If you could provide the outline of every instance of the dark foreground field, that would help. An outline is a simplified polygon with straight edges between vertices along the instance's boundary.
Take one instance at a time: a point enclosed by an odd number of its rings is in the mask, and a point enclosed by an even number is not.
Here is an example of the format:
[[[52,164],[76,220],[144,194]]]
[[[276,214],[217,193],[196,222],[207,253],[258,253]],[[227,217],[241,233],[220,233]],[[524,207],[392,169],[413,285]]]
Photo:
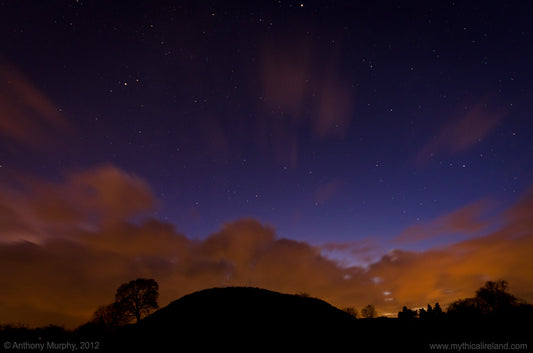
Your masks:
[[[98,351],[121,352],[138,351],[161,352],[208,351],[300,351],[312,350],[361,352],[378,351],[439,351],[437,344],[449,344],[447,351],[509,351],[513,348],[521,348],[513,351],[528,351],[524,344],[531,349],[532,323],[530,318],[444,318],[431,320],[378,318],[374,319],[357,319],[319,299],[278,293],[256,288],[221,288],[201,291],[182,297],[136,324],[112,330],[89,324],[69,333],[56,328],[42,330],[4,329],[1,334],[0,341],[13,343],[18,342],[70,342],[77,345],[77,351]],[[69,351],[72,346],[53,346],[49,344],[42,351]],[[29,351],[39,351],[39,346],[34,345]]]

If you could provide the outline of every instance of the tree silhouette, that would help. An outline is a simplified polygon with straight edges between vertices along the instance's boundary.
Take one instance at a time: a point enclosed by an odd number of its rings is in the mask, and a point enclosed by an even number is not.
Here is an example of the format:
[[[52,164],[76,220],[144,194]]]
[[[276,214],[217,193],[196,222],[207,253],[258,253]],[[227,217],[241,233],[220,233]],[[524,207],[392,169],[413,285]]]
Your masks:
[[[427,317],[432,317],[433,315],[433,309],[429,303],[427,307],[427,312],[425,313],[429,316]]]
[[[419,309],[418,314],[420,319],[436,319],[441,318],[443,317],[443,313],[439,303],[438,302],[436,302],[433,308],[430,304],[427,305],[427,309],[423,309],[423,308]],[[399,312],[399,316],[400,318],[400,314]]]
[[[403,319],[411,319],[416,318],[417,314],[418,313],[414,310],[408,309],[405,305],[400,313],[399,311],[398,314],[398,318]],[[421,309],[421,317],[423,316],[422,311],[424,309]]]
[[[455,301],[449,305],[447,310],[448,314],[453,316],[458,315],[470,317],[474,317],[482,315],[487,313],[485,308],[480,301],[476,298],[466,298],[464,299],[460,299]]]
[[[494,315],[498,316],[505,315],[527,315],[530,305],[526,303],[520,303],[516,297],[506,291],[507,285],[506,281],[501,280],[496,282],[489,281],[482,287],[476,291],[476,296],[472,298],[461,299],[454,302],[448,307],[448,314],[455,315],[469,316],[474,317],[484,315]]]
[[[424,308],[420,308],[418,311],[418,317],[422,319],[424,319],[428,318],[428,313]],[[404,312],[398,312],[398,318],[402,318],[401,315]],[[416,316],[416,309],[415,312],[415,318]]]
[[[345,312],[351,315],[356,318],[357,318],[358,314],[358,312],[356,308],[354,307],[346,307],[342,309]]]
[[[111,328],[124,325],[129,322],[129,318],[125,314],[123,309],[118,303],[114,302],[114,303],[107,305],[100,306],[93,315],[92,323],[101,324],[107,328]]]
[[[159,295],[158,290],[158,283],[152,279],[139,278],[121,285],[117,290],[115,298],[115,303],[119,306],[126,317],[130,320],[134,317],[138,323],[142,316],[147,314],[151,311],[158,308],[157,300]]]
[[[378,315],[377,314],[375,307],[372,305],[370,304],[366,306],[361,310],[361,314],[363,318],[374,318]]]
[[[443,312],[441,308],[439,303],[437,301],[433,309],[433,315],[436,317],[441,317],[443,314]]]
[[[506,291],[508,284],[505,280],[495,282],[489,281],[485,283],[485,285],[476,292],[476,298],[481,302],[482,302],[488,312],[497,312],[495,313],[507,312],[514,306],[516,306],[517,302],[517,298],[511,294]]]

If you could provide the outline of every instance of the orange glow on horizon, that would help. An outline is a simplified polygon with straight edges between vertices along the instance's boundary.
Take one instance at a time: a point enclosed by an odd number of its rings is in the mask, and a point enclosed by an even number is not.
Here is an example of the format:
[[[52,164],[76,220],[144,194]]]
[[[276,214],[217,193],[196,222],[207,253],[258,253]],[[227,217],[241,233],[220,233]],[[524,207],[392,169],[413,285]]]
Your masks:
[[[253,219],[242,219],[224,225],[221,230],[202,240],[192,240],[176,231],[173,225],[153,219],[138,223],[127,222],[132,216],[154,209],[155,200],[145,182],[109,165],[69,174],[63,184],[35,182],[16,194],[5,185],[0,186],[0,207],[8,217],[0,217],[0,286],[5,289],[0,294],[3,323],[22,322],[32,325],[58,324],[73,327],[86,321],[97,307],[111,301],[117,285],[134,278],[147,276],[160,282],[161,306],[190,292],[216,286],[254,286],[287,293],[306,292],[339,307],[352,306],[360,308],[370,303],[375,305],[379,313],[395,313],[403,306],[414,307],[440,302],[443,307],[453,300],[469,296],[487,280],[506,279],[510,284],[510,290],[522,299],[533,300],[533,271],[527,262],[533,248],[530,213],[533,209],[533,195],[531,191],[501,215],[506,225],[488,235],[421,252],[393,250],[366,268],[346,267],[321,254],[321,248],[306,243],[277,237],[274,229]],[[450,221],[455,228],[459,219],[469,224],[465,217],[469,215],[475,219],[480,215],[465,207],[466,213],[458,219],[457,211],[450,216],[441,216],[439,223]]]

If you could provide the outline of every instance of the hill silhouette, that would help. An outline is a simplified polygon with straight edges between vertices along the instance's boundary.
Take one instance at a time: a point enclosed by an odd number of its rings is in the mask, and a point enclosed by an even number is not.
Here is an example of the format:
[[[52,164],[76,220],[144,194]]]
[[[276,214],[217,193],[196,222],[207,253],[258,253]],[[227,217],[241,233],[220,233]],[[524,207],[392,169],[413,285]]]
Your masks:
[[[156,352],[187,351],[303,351],[403,351],[417,352],[439,350],[433,345],[448,344],[464,344],[461,348],[455,347],[452,351],[473,349],[483,351],[493,348],[478,349],[477,344],[523,345],[521,351],[533,346],[531,331],[533,319],[530,312],[476,315],[459,315],[455,312],[444,315],[429,315],[429,308],[421,318],[410,315],[398,318],[357,319],[320,299],[304,296],[284,294],[264,289],[245,287],[228,287],[207,289],[187,295],[158,310],[135,324],[110,327],[97,322],[90,322],[71,332],[52,326],[42,329],[29,329],[13,327],[0,327],[0,340],[11,342],[86,342],[97,344],[86,351],[115,352],[143,351]],[[519,308],[530,309],[524,303]]]
[[[124,341],[136,348],[163,349],[170,347],[193,347],[201,350],[209,348],[246,349],[262,347],[311,347],[317,344],[327,344],[340,343],[348,337],[344,334],[356,321],[354,317],[320,299],[279,293],[263,289],[247,287],[229,287],[204,290],[187,295],[173,302],[142,320],[139,324],[128,327],[117,334],[117,340],[123,349]]]
[[[404,320],[393,318],[358,319],[320,299],[280,293],[258,288],[242,287],[228,287],[203,290],[182,297],[135,324],[123,328],[111,336],[111,340],[103,345],[113,351],[137,350],[164,351],[190,349],[205,351],[213,349],[220,351],[283,351],[294,350],[299,351],[323,349],[327,351],[337,351],[349,349],[368,351],[401,351],[407,349],[411,351],[431,351],[430,344],[449,343],[473,343],[486,342],[531,344],[529,336],[532,319],[502,319],[498,317],[466,318],[445,318],[430,320]]]

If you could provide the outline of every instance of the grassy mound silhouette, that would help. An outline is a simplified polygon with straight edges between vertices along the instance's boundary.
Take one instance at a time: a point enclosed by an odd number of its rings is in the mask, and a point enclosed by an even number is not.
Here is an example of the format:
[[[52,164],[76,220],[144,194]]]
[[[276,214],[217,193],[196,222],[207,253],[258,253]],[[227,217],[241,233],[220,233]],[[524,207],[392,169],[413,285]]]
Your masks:
[[[302,348],[323,344],[327,345],[342,341],[344,332],[356,321],[352,316],[319,299],[279,293],[263,289],[247,287],[229,287],[208,289],[187,295],[173,302],[149,316],[136,325],[131,326],[121,332],[117,337],[122,347],[125,342],[135,348],[158,349],[168,349],[168,347],[193,347],[197,349],[217,348],[238,349],[270,348],[291,346]]]

